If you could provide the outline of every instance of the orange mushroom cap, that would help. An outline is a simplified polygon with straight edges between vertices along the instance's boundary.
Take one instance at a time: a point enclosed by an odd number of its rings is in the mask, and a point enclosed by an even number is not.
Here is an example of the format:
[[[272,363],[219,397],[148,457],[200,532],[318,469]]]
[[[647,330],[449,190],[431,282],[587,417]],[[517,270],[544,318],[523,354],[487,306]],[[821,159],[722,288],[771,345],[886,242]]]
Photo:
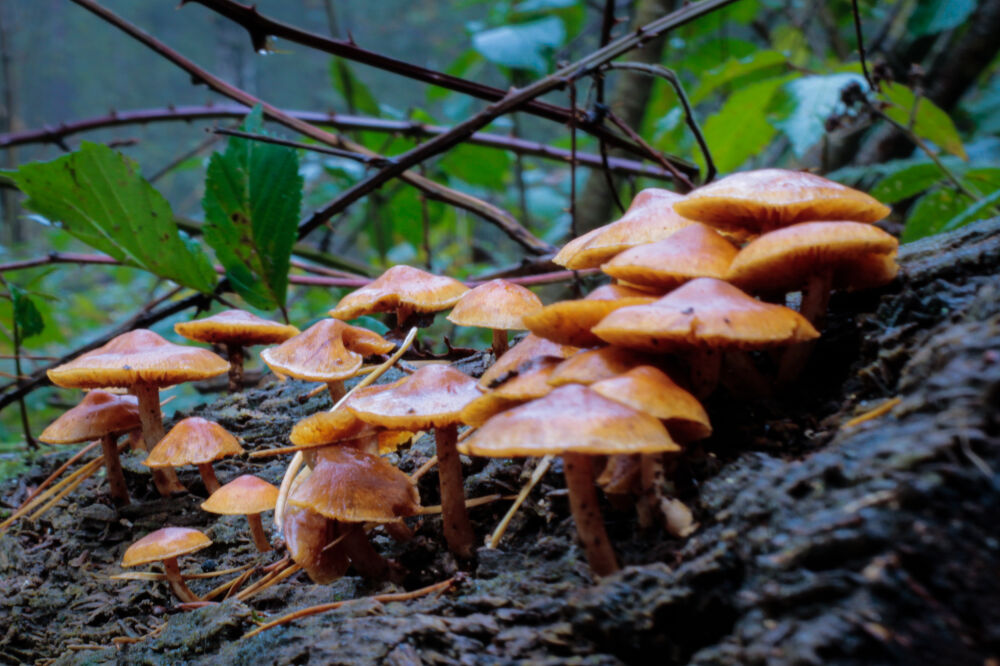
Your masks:
[[[607,346],[597,349],[581,351],[562,362],[549,376],[548,383],[553,386],[560,386],[568,384],[578,384],[589,385],[595,382],[620,375],[638,366],[652,362],[648,356],[629,349],[611,346]]]
[[[138,329],[118,336],[103,346],[86,353],[67,363],[47,371],[49,379],[56,385],[69,388],[128,387],[138,383],[152,384],[161,387],[213,377],[228,371],[230,364],[209,350],[172,344],[150,330]]]
[[[408,476],[383,459],[354,449],[335,447],[328,450],[309,476],[288,499],[291,504],[314,511],[330,519],[348,522],[392,522],[404,517],[415,515],[420,507],[418,491]]]
[[[570,452],[589,454],[650,453],[680,451],[660,421],[652,416],[606,398],[581,385],[570,385],[557,388],[544,397],[524,404],[494,416],[457,447],[461,453],[490,457],[537,456]]]
[[[177,423],[150,452],[143,464],[153,468],[206,464],[225,457],[239,454],[244,452],[237,439],[220,425],[200,417],[189,417]]]
[[[606,285],[596,289],[584,298],[559,302],[548,305],[538,312],[524,318],[525,325],[537,336],[562,344],[578,347],[589,347],[602,344],[601,340],[591,333],[591,328],[611,312],[621,307],[650,303],[654,301],[656,297],[647,293],[619,285]]]
[[[353,377],[362,364],[364,356],[388,353],[395,345],[373,332],[363,328],[348,325],[336,319],[322,319],[302,333],[291,338],[280,345],[261,351],[261,358],[274,372],[308,381],[331,382]]]
[[[175,332],[188,339],[205,343],[234,344],[242,346],[251,346],[265,344],[278,344],[300,333],[296,327],[264,319],[244,310],[231,309],[197,320],[175,323],[174,328]]]
[[[196,529],[175,527],[166,527],[153,532],[132,544],[124,553],[121,567],[131,567],[160,561],[196,552],[211,545],[212,541],[205,535]]]
[[[809,276],[824,270],[832,270],[833,288],[862,289],[889,283],[896,275],[899,268],[895,260],[899,244],[896,238],[875,226],[854,222],[808,222],[776,230],[760,236],[741,250],[730,267],[727,280],[749,291],[795,291],[805,285]]]
[[[479,426],[495,414],[527,401],[542,397],[551,391],[553,387],[546,381],[561,360],[547,357],[532,360],[522,366],[517,375],[468,403],[461,412],[461,421],[469,425]]]
[[[436,364],[423,366],[411,375],[391,384],[360,389],[350,397],[346,404],[347,408],[364,421],[387,428],[406,430],[418,430],[460,423],[460,412],[467,404],[480,395],[475,379],[449,366]]]
[[[724,280],[738,249],[710,227],[699,223],[693,223],[665,239],[655,242],[634,247],[619,254],[601,267],[602,271],[615,278],[640,286],[657,289],[662,293],[670,290],[691,279],[705,276]]]
[[[404,265],[397,265],[387,270],[378,278],[367,285],[343,297],[335,308],[329,312],[330,316],[344,320],[350,320],[362,315],[395,310],[400,305],[408,306],[417,312],[434,312],[450,308],[469,290],[464,284],[450,277],[435,275],[419,269]]]
[[[698,188],[674,205],[675,210],[685,217],[724,229],[742,229],[757,233],[805,221],[844,220],[872,223],[882,219],[891,212],[889,208],[865,193],[813,174],[779,169],[762,169],[736,173]]]
[[[499,278],[480,285],[465,293],[455,305],[447,319],[456,325],[481,327],[499,330],[524,330],[523,317],[538,311],[543,307],[540,297],[524,287]]]
[[[641,468],[641,458],[639,454],[620,454],[609,456],[606,464],[599,476],[595,479],[595,483],[607,494],[611,495],[620,494],[627,494],[639,491]]]
[[[222,486],[211,495],[206,501],[201,504],[201,508],[208,512],[225,515],[234,515],[257,514],[274,509],[280,491],[273,485],[253,475],[243,475]]]
[[[79,404],[63,414],[46,428],[39,437],[41,441],[51,444],[69,444],[92,440],[113,433],[120,433],[141,427],[137,398],[130,396],[120,396],[97,390],[89,391]]]
[[[295,446],[313,446],[323,444],[341,444],[350,445],[352,441],[373,436],[377,436],[379,453],[388,453],[396,450],[399,446],[412,438],[413,433],[409,431],[386,430],[364,422],[346,408],[340,408],[332,412],[324,411],[313,414],[299,421],[293,426],[289,439]]]
[[[559,358],[566,358],[577,351],[576,347],[558,344],[535,335],[529,334],[503,354],[481,377],[478,383],[479,387],[486,389],[498,380],[505,381],[511,373],[515,373],[524,364],[536,358],[548,357]]]
[[[675,439],[686,442],[709,437],[712,431],[708,415],[700,403],[695,397],[672,381],[668,375],[653,366],[643,365],[634,368],[619,376],[601,380],[590,385],[590,389],[610,399],[615,400],[665,421],[668,430]]]

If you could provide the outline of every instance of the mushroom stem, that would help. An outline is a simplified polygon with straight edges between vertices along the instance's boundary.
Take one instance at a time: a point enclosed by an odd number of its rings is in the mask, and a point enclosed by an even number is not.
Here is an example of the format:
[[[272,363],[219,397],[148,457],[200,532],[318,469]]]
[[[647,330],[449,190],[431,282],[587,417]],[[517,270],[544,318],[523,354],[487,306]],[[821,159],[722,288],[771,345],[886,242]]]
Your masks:
[[[159,399],[159,389],[155,384],[147,383],[138,383],[133,385],[130,390],[137,399],[140,418],[142,426],[143,441],[145,450],[150,451],[165,435]],[[186,488],[180,482],[172,467],[153,469],[152,474],[154,483],[161,496],[167,497],[176,492],[185,492]]]
[[[197,466],[202,479],[209,495],[215,493],[221,486],[215,474],[211,463],[199,463]]]
[[[713,392],[718,384],[720,375],[722,355],[720,351],[709,348],[698,348],[690,353],[688,357],[690,369],[690,379],[694,395],[700,399],[705,398]]]
[[[661,454],[641,454],[640,459],[640,479],[642,491],[640,502],[644,509],[640,514],[644,527],[648,527],[654,522],[664,523],[665,519],[661,510],[661,502],[663,498],[663,481],[665,476],[662,458]]]
[[[184,581],[180,572],[176,557],[171,557],[162,561],[166,578],[171,589],[178,598],[183,602],[194,602],[202,600],[190,590]]]
[[[453,425],[437,427],[435,433],[444,535],[450,549],[455,555],[466,559],[471,557],[475,536],[466,510],[460,457],[456,448],[457,438],[457,425]]]
[[[508,331],[501,329],[493,329],[492,332],[493,337],[492,346],[492,350],[495,358],[498,359],[508,350]]]
[[[585,454],[567,452],[562,455],[571,511],[591,569],[598,576],[610,575],[619,569],[615,555],[608,540],[598,503],[590,457]]]
[[[818,331],[822,329],[830,298],[833,276],[831,268],[816,274],[811,275],[806,286],[802,291],[802,301],[800,307],[800,313],[812,323]],[[777,383],[781,386],[786,386],[796,381],[804,368],[815,346],[815,341],[809,341],[790,346],[782,355],[777,377]]]
[[[259,552],[266,552],[272,549],[269,541],[263,528],[262,521],[260,513],[246,514],[254,544]]]
[[[410,541],[413,537],[413,531],[402,521],[383,524],[386,534],[393,538],[396,542],[404,543]]]
[[[328,390],[330,394],[332,402],[335,405],[343,398],[346,393],[346,391],[343,380],[337,380],[335,381],[331,381],[327,383]]]
[[[373,580],[385,580],[389,570],[389,564],[373,547],[361,523],[341,523],[340,528],[344,537],[342,544],[343,550],[350,559],[353,567],[361,576]]]
[[[243,386],[244,355],[244,349],[242,345],[233,343],[226,343],[227,356],[230,364],[228,375],[229,381],[229,393],[235,393],[241,391]]]
[[[101,438],[101,443],[110,493],[115,502],[121,505],[126,505],[130,503],[130,497],[121,466],[115,435],[108,433]]]

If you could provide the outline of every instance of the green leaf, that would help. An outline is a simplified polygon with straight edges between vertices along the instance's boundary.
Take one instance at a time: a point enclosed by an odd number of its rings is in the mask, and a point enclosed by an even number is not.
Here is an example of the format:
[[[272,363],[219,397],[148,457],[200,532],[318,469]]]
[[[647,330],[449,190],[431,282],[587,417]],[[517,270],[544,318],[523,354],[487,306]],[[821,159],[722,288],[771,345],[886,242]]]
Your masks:
[[[1000,168],[992,167],[984,167],[986,168],[969,169],[964,176],[964,181],[970,186],[981,194],[986,195],[1000,189]]]
[[[15,285],[11,284],[8,286],[13,303],[13,313],[14,321],[18,328],[20,338],[25,339],[40,334],[45,328],[44,320],[35,303],[25,291]]]
[[[725,173],[739,167],[750,157],[761,153],[776,132],[775,128],[768,120],[766,112],[775,94],[792,76],[788,75],[758,82],[742,88],[733,93],[718,112],[707,119],[703,126],[703,133],[719,171]]]
[[[898,83],[885,83],[882,87],[882,97],[890,104],[885,110],[886,115],[899,124],[910,129],[919,137],[935,144],[945,151],[966,160],[966,152],[956,127],[948,114],[925,97],[918,97],[907,87]]]
[[[878,182],[869,192],[874,197],[886,204],[892,204],[911,197],[931,187],[943,179],[944,175],[936,165],[930,162],[920,163],[890,174]]]
[[[510,166],[510,158],[505,151],[486,148],[469,144],[461,144],[448,151],[445,156],[441,159],[440,164],[450,175],[472,185],[478,185],[498,190],[503,188],[508,170]]]
[[[827,118],[834,113],[840,102],[841,91],[850,84],[857,83],[867,89],[867,85],[863,76],[847,73],[822,76],[805,76],[791,81],[783,87],[792,102],[791,111],[785,120],[779,122],[778,126],[790,140],[794,154],[800,158],[826,134],[825,123]]]
[[[225,152],[213,154],[208,167],[205,194],[202,202],[206,220],[203,230],[205,240],[214,249],[235,291],[253,306],[266,310],[285,306],[291,249],[296,239],[303,183],[298,171],[298,155],[294,149],[231,136]],[[260,132],[262,111],[258,105],[248,116],[243,125],[244,131]]]
[[[560,18],[552,16],[537,20],[518,24],[507,25],[474,34],[472,38],[473,48],[489,61],[509,68],[530,70],[539,74],[544,74],[548,67],[547,54],[563,44],[566,34],[564,23]]]
[[[915,203],[904,228],[901,238],[902,243],[909,242],[941,232],[945,224],[966,210],[972,202],[969,198],[948,187],[941,187],[925,194]]]
[[[785,66],[787,59],[782,53],[775,51],[761,50],[743,58],[731,59],[719,67],[708,72],[700,78],[699,84],[690,94],[690,101],[692,105],[698,104],[720,87],[756,75],[769,73]]]
[[[380,107],[376,99],[367,86],[353,74],[352,70],[345,60],[341,58],[332,58],[330,65],[330,75],[333,86],[341,96],[351,113],[360,113],[377,117],[380,113]]]
[[[972,13],[976,7],[976,0],[923,0],[917,4],[916,9],[910,17],[908,23],[908,32],[913,38],[934,34],[957,27],[963,23]]]
[[[992,216],[990,209],[996,206],[1000,201],[1000,190],[996,190],[989,195],[976,202],[965,210],[957,215],[953,217],[943,224],[940,230],[943,232],[952,231],[979,219],[984,219]]]
[[[79,150],[49,162],[27,164],[20,167],[13,177],[17,185],[29,198],[24,202],[25,207],[62,224],[67,231],[90,246],[122,262],[202,292],[210,292],[217,281],[209,260],[197,247],[186,244],[179,234],[169,202],[140,175],[138,165],[121,154],[102,144],[83,142]]]

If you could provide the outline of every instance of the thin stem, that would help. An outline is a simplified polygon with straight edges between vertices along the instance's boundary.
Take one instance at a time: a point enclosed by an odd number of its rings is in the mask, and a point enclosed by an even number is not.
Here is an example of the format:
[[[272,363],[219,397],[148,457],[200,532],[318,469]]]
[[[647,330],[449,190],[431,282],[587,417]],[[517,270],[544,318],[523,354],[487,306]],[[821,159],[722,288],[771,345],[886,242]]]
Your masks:
[[[508,332],[503,329],[493,329],[492,334],[492,351],[495,359],[499,359],[508,349]]]
[[[450,550],[460,558],[471,558],[475,537],[466,509],[463,485],[463,478],[459,454],[456,447],[457,435],[457,425],[449,425],[436,428],[435,433],[442,512],[443,531]]]
[[[176,557],[172,557],[162,561],[166,578],[171,589],[177,597],[183,602],[195,602],[202,600],[190,590],[186,584],[180,572]]]
[[[199,473],[208,492],[209,496],[219,490],[221,486],[214,471],[212,464],[210,463],[201,463],[197,465]]]
[[[113,499],[120,505],[126,505],[130,503],[130,498],[120,461],[115,435],[107,434],[101,438],[101,443],[110,493]]]
[[[867,63],[859,8],[857,0],[852,0],[852,12],[860,60],[864,76],[869,86],[873,90],[879,90],[878,86],[871,76]]]
[[[272,548],[264,530],[260,513],[246,515],[249,525],[253,541],[255,546],[259,552],[269,552]]]
[[[18,399],[21,424],[24,437],[27,448],[37,450],[39,445],[35,440],[31,432],[31,428],[28,416],[27,408],[23,396]],[[24,378],[21,366],[21,340],[20,329],[16,316],[13,319],[13,335],[14,351],[15,371],[16,381],[20,384]]]
[[[276,137],[225,128],[212,128],[210,131],[216,134],[248,139],[255,141],[288,147],[335,156],[342,157],[377,167],[384,166],[391,163],[392,159],[379,156],[375,157],[356,152],[283,139]]]
[[[576,238],[579,234],[576,212],[576,162],[575,158],[577,145],[576,128],[576,115],[572,113],[569,122],[571,146],[570,177],[569,211],[570,215],[570,227],[571,237]],[[568,86],[569,90],[570,108],[576,109],[576,87],[575,82],[571,81]],[[499,358],[499,354],[495,357]]]
[[[242,345],[234,343],[226,343],[227,355],[227,359],[230,364],[228,375],[229,382],[228,387],[230,393],[237,393],[241,391],[243,387],[244,363],[244,349]]]
[[[656,155],[656,151],[630,127],[614,113],[609,111],[607,115],[608,119],[616,126],[629,136],[633,138],[649,149],[651,155]],[[675,169],[665,160],[658,160],[662,166],[673,172],[678,186],[677,188],[680,193],[685,193],[695,188],[694,185],[686,176]]]
[[[571,510],[578,533],[592,571],[597,576],[609,575],[619,569],[615,555],[608,539],[599,507],[593,476],[591,459],[588,455],[569,452],[563,454],[564,472],[568,488]]]
[[[137,397],[139,414],[142,425],[143,442],[144,448],[148,453],[162,439],[165,433],[159,399],[159,389],[155,384],[137,383],[130,388],[130,392]],[[183,492],[187,489],[181,484],[172,467],[165,467],[152,470],[154,483],[161,496],[169,498],[173,492]]]

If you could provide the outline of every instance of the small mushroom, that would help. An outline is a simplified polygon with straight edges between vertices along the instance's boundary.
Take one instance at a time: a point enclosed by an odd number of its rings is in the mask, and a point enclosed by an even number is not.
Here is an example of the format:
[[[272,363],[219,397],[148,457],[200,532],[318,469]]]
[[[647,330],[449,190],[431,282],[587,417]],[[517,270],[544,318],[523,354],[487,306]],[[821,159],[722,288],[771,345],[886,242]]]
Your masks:
[[[165,576],[174,594],[183,602],[193,602],[201,600],[188,587],[184,581],[177,563],[177,558],[183,555],[193,553],[205,548],[212,544],[211,540],[198,530],[189,528],[167,527],[153,532],[134,543],[124,553],[121,566],[126,568],[159,561],[163,564]]]
[[[278,495],[278,488],[254,475],[242,475],[213,492],[209,498],[201,504],[201,508],[208,512],[224,515],[245,515],[248,521],[253,541],[259,552],[266,552],[272,549],[264,530],[260,514],[274,509]]]
[[[212,466],[213,462],[227,456],[240,454],[244,452],[237,439],[220,425],[200,417],[189,417],[177,423],[152,450],[143,463],[151,468],[169,468],[186,465],[196,465],[209,495],[221,488]]]
[[[493,335],[492,350],[495,358],[502,356],[508,349],[508,330],[525,330],[524,317],[542,309],[542,303],[539,297],[529,290],[521,286],[501,279],[496,279],[481,285],[465,293],[456,304],[446,319],[460,326],[472,326],[492,329]]]
[[[571,345],[577,347],[591,347],[600,345],[604,342],[592,333],[591,329],[611,312],[622,307],[652,303],[658,296],[620,285],[605,285],[596,289],[582,299],[569,300],[553,303],[544,307],[540,312],[524,317],[525,324],[532,333],[542,338],[565,345]]]
[[[552,386],[560,386],[573,383],[587,385],[606,379],[619,376],[638,366],[650,364],[653,360],[650,356],[626,348],[611,346],[607,346],[596,349],[581,350],[558,365],[546,381]]]
[[[542,357],[530,361],[520,367],[517,374],[493,389],[489,390],[466,405],[461,412],[461,420],[468,425],[479,426],[496,414],[528,401],[547,395],[554,388],[547,381],[561,360],[549,357]]]
[[[491,367],[487,369],[479,379],[478,386],[484,389],[490,388],[496,383],[505,381],[518,372],[520,367],[534,359],[548,357],[565,359],[579,350],[575,347],[556,343],[532,334],[528,334],[497,360]]]

